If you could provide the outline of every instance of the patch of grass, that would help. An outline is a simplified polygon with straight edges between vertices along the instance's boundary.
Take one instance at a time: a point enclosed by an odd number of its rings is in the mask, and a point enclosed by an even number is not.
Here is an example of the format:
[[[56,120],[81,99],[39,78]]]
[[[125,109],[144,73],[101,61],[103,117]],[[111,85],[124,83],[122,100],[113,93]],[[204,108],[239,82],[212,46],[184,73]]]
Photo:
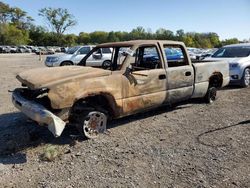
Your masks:
[[[42,160],[46,161],[50,161],[50,162],[55,160],[60,154],[60,152],[58,146],[50,145],[48,146],[44,149],[44,153],[42,155]]]

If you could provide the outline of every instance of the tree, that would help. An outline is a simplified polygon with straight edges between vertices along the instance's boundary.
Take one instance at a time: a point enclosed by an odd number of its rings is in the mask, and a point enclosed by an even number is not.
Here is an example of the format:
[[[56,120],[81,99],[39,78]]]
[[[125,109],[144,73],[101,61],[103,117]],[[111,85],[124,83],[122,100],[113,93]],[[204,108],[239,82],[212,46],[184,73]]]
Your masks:
[[[146,37],[146,32],[144,28],[140,26],[136,28],[131,31],[130,34],[131,39],[145,39]]]
[[[11,8],[10,17],[12,25],[13,23],[17,28],[22,29],[29,29],[33,23],[31,22],[35,20],[32,17],[28,16],[27,17],[27,12],[24,11],[19,8],[15,7],[16,8]]]
[[[186,35],[183,37],[183,41],[187,47],[194,47],[195,45],[195,44],[192,37],[188,35]]]
[[[185,33],[183,29],[179,29],[181,30],[177,30],[176,33],[177,40],[183,41],[183,36],[184,38]]]
[[[6,22],[10,19],[10,15],[11,9],[8,4],[6,4],[2,2],[0,2],[0,23],[8,23]]]
[[[63,34],[65,31],[71,27],[75,26],[77,23],[73,15],[69,13],[67,9],[58,8],[56,9],[50,7],[48,8],[44,8],[40,10],[39,11],[39,16],[42,16],[47,22],[52,31],[57,33],[59,35]]]
[[[107,39],[108,42],[118,42],[119,40],[120,39],[116,36],[115,32],[111,31],[112,32],[109,32]]]
[[[235,44],[239,43],[239,40],[236,38],[232,38],[230,39],[223,40],[221,43],[223,47],[225,45]]]
[[[211,44],[213,47],[219,47],[220,46],[220,42],[219,37],[217,33],[208,33]]]
[[[81,33],[80,32],[77,40],[78,44],[88,44],[90,41],[90,37],[88,33],[82,32]]]
[[[174,33],[172,31],[164,29],[165,28],[161,28],[157,30],[156,33],[156,38],[162,40],[172,40],[176,37],[174,37]]]
[[[62,46],[71,46],[76,45],[77,37],[76,35],[72,34],[67,34],[69,35],[65,35],[64,38],[64,44],[63,42]]]
[[[107,32],[101,31],[96,31],[89,34],[90,36],[90,40],[91,38],[90,42],[94,44],[102,43],[107,42],[108,34]]]
[[[15,45],[28,44],[30,42],[29,35],[28,31],[24,30],[21,30],[17,28],[13,25],[7,24],[1,24],[0,41],[1,39],[0,43],[5,44],[11,45]]]

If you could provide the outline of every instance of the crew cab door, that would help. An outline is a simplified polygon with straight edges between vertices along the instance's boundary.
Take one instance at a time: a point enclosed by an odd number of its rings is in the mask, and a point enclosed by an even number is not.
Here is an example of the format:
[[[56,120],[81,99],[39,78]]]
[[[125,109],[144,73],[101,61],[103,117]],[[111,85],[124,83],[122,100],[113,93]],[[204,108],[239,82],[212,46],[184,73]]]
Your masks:
[[[166,71],[163,66],[163,60],[159,53],[159,49],[157,45],[151,45],[149,46],[142,46],[137,49],[135,55],[131,59],[132,71],[124,74],[123,85],[124,85],[123,90],[123,106],[124,114],[131,114],[149,108],[155,107],[161,105],[166,99],[166,88],[167,82]]]
[[[194,70],[187,55],[187,53],[183,45],[176,45],[163,44],[162,49],[164,50],[163,54],[167,63],[166,66],[167,83],[168,89],[168,94],[167,101],[171,103],[180,101],[191,98],[193,92],[194,82]],[[168,53],[171,52],[171,54]]]
[[[110,61],[111,63],[111,59],[112,53],[111,48],[99,48],[91,54],[86,61],[86,66],[101,67],[104,61]]]

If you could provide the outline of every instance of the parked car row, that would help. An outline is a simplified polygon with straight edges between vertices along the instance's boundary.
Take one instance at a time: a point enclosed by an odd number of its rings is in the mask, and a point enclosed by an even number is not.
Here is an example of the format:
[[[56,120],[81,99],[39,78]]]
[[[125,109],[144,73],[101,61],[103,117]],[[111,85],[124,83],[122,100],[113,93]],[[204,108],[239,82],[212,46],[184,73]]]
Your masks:
[[[21,45],[19,46],[0,46],[0,53],[33,53],[40,54],[40,51],[42,55],[44,55],[53,54],[57,52],[66,52],[68,48],[66,47],[53,47],[47,46],[49,47],[37,46],[33,46]]]
[[[188,47],[187,50],[191,59],[194,60],[201,60],[207,57],[209,57],[218,49],[216,48],[208,49],[196,48]]]

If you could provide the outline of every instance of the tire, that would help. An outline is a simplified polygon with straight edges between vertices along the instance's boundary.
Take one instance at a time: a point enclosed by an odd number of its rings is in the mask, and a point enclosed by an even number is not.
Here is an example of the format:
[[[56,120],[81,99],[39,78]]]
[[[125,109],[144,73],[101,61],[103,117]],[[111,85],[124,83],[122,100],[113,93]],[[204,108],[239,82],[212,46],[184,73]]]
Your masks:
[[[105,69],[111,69],[111,61],[107,60],[105,60],[102,64],[102,68]]]
[[[84,138],[93,139],[98,137],[100,133],[104,133],[106,131],[106,127],[108,116],[106,112],[101,108],[96,108],[86,103],[85,102],[83,108],[82,112],[78,115],[76,126],[76,127],[80,133]]]
[[[206,95],[205,98],[204,97],[206,103],[211,104],[217,99],[216,97],[217,93],[217,89],[214,87],[210,87],[210,89],[209,87]]]
[[[64,61],[66,62],[63,62],[59,65],[62,66],[69,66],[73,65],[72,62],[68,61]]]
[[[241,86],[244,87],[248,87],[250,84],[250,68],[246,68],[244,71],[241,82]]]

